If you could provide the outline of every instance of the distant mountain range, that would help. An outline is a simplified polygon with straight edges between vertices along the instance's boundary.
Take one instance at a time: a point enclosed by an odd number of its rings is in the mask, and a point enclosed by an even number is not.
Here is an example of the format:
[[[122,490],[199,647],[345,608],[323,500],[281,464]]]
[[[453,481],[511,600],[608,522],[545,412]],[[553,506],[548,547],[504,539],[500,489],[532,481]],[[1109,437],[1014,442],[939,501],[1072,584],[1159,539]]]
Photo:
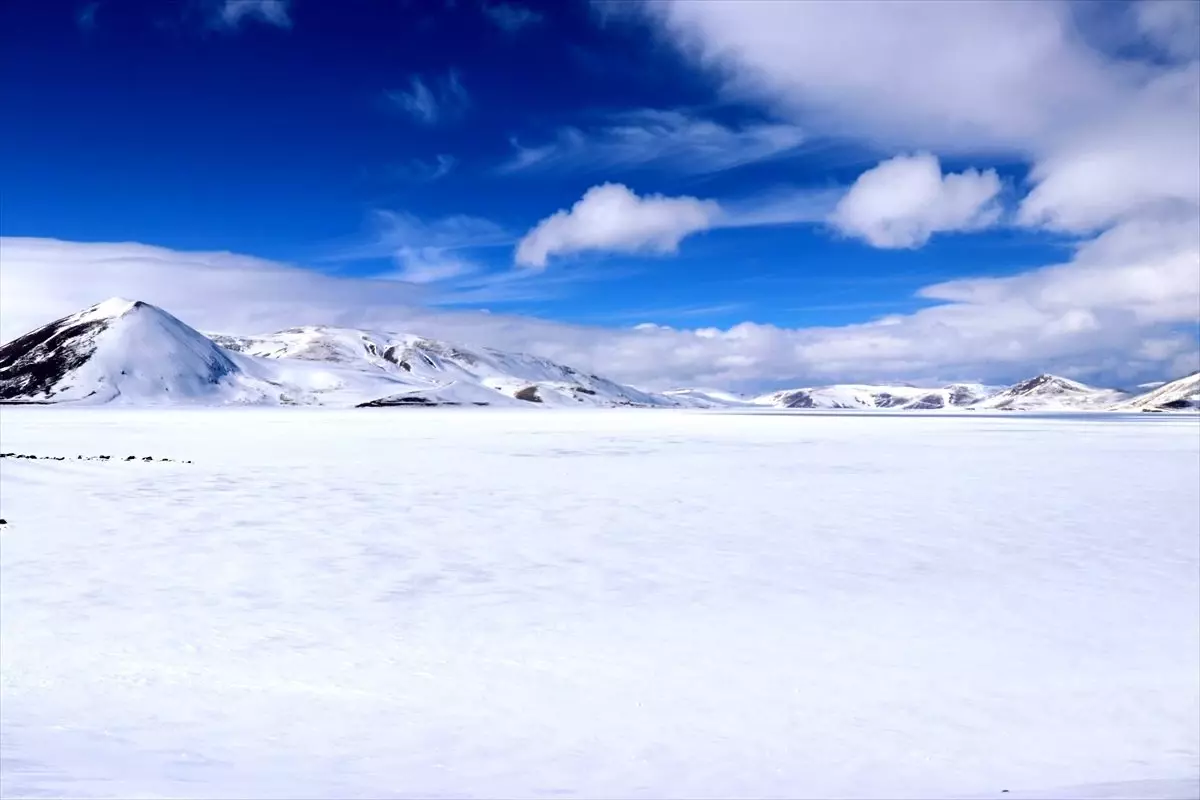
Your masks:
[[[260,336],[204,335],[152,304],[115,298],[49,324],[0,346],[0,402],[151,405],[319,405],[368,407],[473,405],[478,406],[849,409],[1025,411],[1080,410],[1166,411],[1200,409],[1200,372],[1135,395],[1092,387],[1052,375],[1041,375],[1006,388],[967,383],[936,387],[841,385],[791,389],[749,398],[715,390],[685,389],[652,393],[538,357],[486,348],[471,348],[408,334],[317,326],[290,329]]]

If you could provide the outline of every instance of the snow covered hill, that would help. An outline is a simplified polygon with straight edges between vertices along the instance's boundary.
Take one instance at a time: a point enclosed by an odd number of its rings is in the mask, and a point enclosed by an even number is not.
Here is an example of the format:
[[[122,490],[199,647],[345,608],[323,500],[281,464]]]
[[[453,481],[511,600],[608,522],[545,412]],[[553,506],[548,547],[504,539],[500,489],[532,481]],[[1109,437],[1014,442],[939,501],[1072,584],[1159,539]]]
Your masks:
[[[777,391],[754,399],[755,405],[795,409],[858,409],[923,410],[962,409],[986,411],[1044,411],[1129,410],[1126,392],[1094,387],[1054,375],[1043,374],[1003,388],[973,383],[958,383],[936,388],[926,388],[903,385],[878,385],[844,384]],[[1149,405],[1176,401],[1187,402],[1187,397],[1197,396],[1197,376],[1190,376],[1143,395]]]
[[[847,384],[782,390],[750,399],[715,389],[682,388],[659,393],[642,390],[536,356],[454,344],[405,333],[320,326],[302,327],[253,336],[200,333],[161,309],[147,303],[114,298],[49,324],[0,346],[0,402],[236,405],[429,406],[514,406],[706,408],[768,407],[789,409],[930,410],[1169,410],[1200,407],[1200,372],[1134,397],[1046,374],[1001,389],[971,382],[937,386]]]
[[[663,391],[662,395],[687,407],[715,408],[747,406],[753,402],[751,399],[729,392],[717,389],[705,388],[681,388]]]
[[[474,350],[406,334],[321,327],[299,328],[261,336],[205,336],[158,307],[142,302],[115,298],[44,326],[0,347],[0,401],[44,403],[198,404],[335,405],[343,406],[528,405],[681,407],[700,405],[642,391],[544,359],[483,348]]]
[[[784,390],[757,397],[752,402],[757,405],[796,409],[869,409],[930,410],[968,406],[990,395],[994,390],[980,384],[963,383],[934,388],[848,384]]]
[[[1119,391],[1094,387],[1054,375],[1042,374],[1004,389],[976,403],[973,407],[984,410],[1027,411],[1098,410],[1108,409],[1125,398],[1125,394]]]
[[[262,359],[332,363],[372,374],[386,375],[405,384],[397,392],[384,398],[370,398],[364,405],[513,404],[537,403],[546,405],[678,407],[681,403],[538,357],[486,348],[471,348],[409,334],[319,326],[309,326],[256,336],[212,335],[212,339],[226,349]]]
[[[1166,383],[1117,405],[1114,410],[1168,411],[1191,410],[1200,410],[1200,371],[1179,379]]]
[[[165,312],[144,303],[114,298],[45,326],[0,347],[0,399],[53,402],[75,400],[110,401],[120,399],[133,400],[163,397],[190,399],[226,393],[241,375],[238,365],[214,343]]]

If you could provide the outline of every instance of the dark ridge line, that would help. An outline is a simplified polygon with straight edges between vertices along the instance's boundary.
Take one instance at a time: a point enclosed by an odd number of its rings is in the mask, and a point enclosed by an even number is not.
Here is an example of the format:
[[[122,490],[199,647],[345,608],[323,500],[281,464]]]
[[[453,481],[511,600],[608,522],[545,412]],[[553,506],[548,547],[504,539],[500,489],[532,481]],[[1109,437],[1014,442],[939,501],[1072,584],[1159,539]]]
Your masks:
[[[90,456],[78,455],[74,458],[63,456],[40,456],[32,454],[21,454],[13,452],[0,453],[0,459],[7,458],[30,460],[68,461],[109,461],[113,460],[127,462],[134,461],[164,463],[177,463],[192,464],[192,460],[176,459],[161,457],[157,459],[151,456],[139,457],[131,455],[124,458],[115,458],[109,455],[100,455]]]

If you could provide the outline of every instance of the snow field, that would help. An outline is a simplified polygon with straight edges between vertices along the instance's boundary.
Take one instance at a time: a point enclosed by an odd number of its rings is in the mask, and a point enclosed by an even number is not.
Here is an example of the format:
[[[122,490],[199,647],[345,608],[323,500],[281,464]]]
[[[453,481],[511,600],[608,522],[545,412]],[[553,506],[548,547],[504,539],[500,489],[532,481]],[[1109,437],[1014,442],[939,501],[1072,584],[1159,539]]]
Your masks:
[[[1189,417],[731,414],[621,410],[531,413],[490,409],[285,409],[157,410],[10,408],[0,409],[0,449],[41,455],[112,454],[192,459],[194,464],[0,461],[0,704],[0,795],[111,797],[938,797],[1063,796],[1063,786],[1081,796],[1193,797],[1200,788],[1200,426]]]

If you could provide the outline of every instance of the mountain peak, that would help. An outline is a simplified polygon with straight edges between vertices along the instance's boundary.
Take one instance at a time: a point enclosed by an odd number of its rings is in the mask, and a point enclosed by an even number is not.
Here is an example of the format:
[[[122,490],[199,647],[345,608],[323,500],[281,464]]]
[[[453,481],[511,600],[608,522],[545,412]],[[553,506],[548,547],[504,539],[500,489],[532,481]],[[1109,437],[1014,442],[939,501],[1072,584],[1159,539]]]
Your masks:
[[[1043,373],[1035,377],[1025,380],[1011,387],[1009,391],[1016,393],[1021,393],[1035,391],[1060,391],[1064,390],[1075,391],[1090,391],[1091,387],[1065,378],[1048,373]]]
[[[136,310],[153,307],[141,301],[128,299],[120,297],[112,297],[87,308],[71,316],[66,318],[75,324],[100,322],[108,320],[115,320],[123,317]]]
[[[165,396],[193,398],[213,393],[227,377],[237,374],[240,369],[220,347],[165,311],[143,302],[114,297],[67,317],[61,318],[0,347],[0,399],[33,401],[90,400],[101,402],[121,398],[132,400]]]

